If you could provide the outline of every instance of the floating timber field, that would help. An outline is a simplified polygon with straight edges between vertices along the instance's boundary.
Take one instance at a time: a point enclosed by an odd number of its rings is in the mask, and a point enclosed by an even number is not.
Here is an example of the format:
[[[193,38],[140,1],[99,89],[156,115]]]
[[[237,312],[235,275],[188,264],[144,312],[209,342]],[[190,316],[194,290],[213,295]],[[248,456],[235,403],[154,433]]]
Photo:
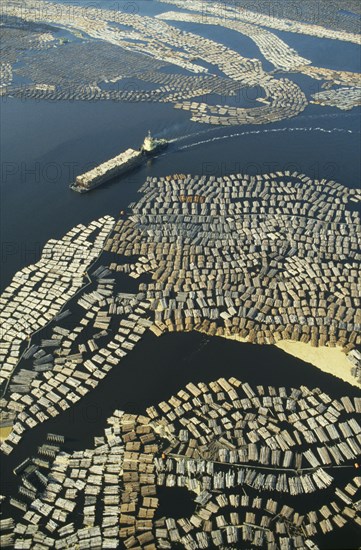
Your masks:
[[[92,448],[84,451],[64,452],[64,436],[49,432],[35,454],[16,466],[13,473],[20,478],[19,497],[10,499],[10,505],[20,511],[21,520],[5,526],[14,528],[13,535],[7,535],[17,547],[31,548],[35,542],[61,548],[71,545],[117,548],[120,538],[126,548],[149,546],[156,548],[174,548],[218,547],[227,544],[247,543],[257,546],[297,548],[314,547],[313,539],[339,529],[351,522],[356,532],[360,519],[355,511],[355,496],[361,484],[353,463],[360,450],[361,428],[356,419],[361,407],[361,398],[332,399],[319,389],[252,386],[233,377],[199,384],[189,383],[174,396],[146,409],[146,414],[130,414],[117,409],[108,420],[103,435],[96,436]],[[190,518],[157,517],[158,492],[162,488],[182,488],[192,494],[195,506]]]
[[[354,0],[307,2],[234,2],[159,0],[120,3],[52,0],[4,0],[0,13],[1,204],[0,389],[0,547],[26,549],[180,549],[355,550],[359,547],[361,487],[361,319],[360,296],[361,111],[360,8]]]

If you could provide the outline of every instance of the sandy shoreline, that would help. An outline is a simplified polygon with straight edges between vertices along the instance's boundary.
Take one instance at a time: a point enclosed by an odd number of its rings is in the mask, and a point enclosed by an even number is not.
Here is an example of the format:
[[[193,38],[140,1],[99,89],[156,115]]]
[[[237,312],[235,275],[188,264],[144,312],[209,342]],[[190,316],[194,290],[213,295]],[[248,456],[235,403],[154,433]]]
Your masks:
[[[282,340],[273,345],[289,354],[311,364],[316,367],[325,372],[341,379],[341,380],[361,389],[361,384],[351,374],[351,364],[348,360],[340,347],[314,347],[307,343],[286,340]],[[233,335],[215,334],[218,336],[244,343],[249,343],[249,339]]]
[[[0,443],[4,441],[6,441],[5,440],[11,432],[12,430],[12,426],[7,426],[5,427],[0,427]]]
[[[361,384],[352,376],[351,371],[352,365],[348,360],[340,347],[314,347],[309,344],[285,340],[277,342],[275,345],[284,351],[306,362],[310,363],[325,372],[333,375],[352,385],[361,389]]]

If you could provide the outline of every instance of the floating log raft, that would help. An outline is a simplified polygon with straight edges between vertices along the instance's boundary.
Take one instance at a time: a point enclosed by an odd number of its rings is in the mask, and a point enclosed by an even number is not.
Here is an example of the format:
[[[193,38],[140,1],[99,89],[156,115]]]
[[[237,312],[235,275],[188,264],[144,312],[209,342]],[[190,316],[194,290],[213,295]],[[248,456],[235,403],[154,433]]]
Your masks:
[[[256,343],[274,343],[280,340],[292,340],[317,346],[338,346],[348,352],[361,343],[359,332],[361,321],[357,289],[360,284],[357,239],[359,228],[359,214],[355,208],[361,198],[360,191],[349,189],[333,181],[313,181],[304,174],[293,172],[279,172],[254,176],[234,174],[225,177],[178,175],[148,179],[142,189],[143,197],[133,208],[130,217],[119,222],[106,246],[108,251],[124,256],[141,255],[139,259],[122,267],[132,276],[149,273],[153,280],[140,286],[154,311],[153,332],[159,335],[167,331],[198,330],[209,334],[241,339]],[[341,291],[338,287],[340,279],[344,280]]]
[[[64,548],[73,545],[81,547],[117,548],[120,541],[127,549],[172,548],[177,544],[193,548],[222,547],[227,544],[288,548],[315,548],[318,536],[343,527],[349,522],[359,526],[360,520],[356,499],[361,483],[361,477],[356,475],[344,487],[337,484],[334,475],[340,463],[330,451],[327,467],[322,465],[321,443],[307,441],[314,419],[327,431],[328,426],[338,430],[347,423],[353,431],[341,442],[350,448],[361,443],[357,435],[361,430],[354,413],[356,401],[350,399],[332,400],[319,389],[252,386],[235,378],[222,378],[209,383],[191,383],[165,401],[149,408],[143,416],[115,410],[102,435],[95,438],[93,448],[67,454],[48,442],[41,445],[40,450],[52,449],[53,459],[49,469],[22,462],[16,470],[22,481],[19,492],[23,500],[12,499],[11,503],[24,513],[19,523],[4,521],[3,526],[16,547],[32,548],[34,544]],[[157,517],[157,510],[162,498],[161,492],[164,487],[178,487],[189,492],[195,506],[188,518]],[[298,495],[315,494],[327,487],[329,496],[327,503],[305,513],[298,509]],[[354,470],[353,457],[340,454],[342,465]],[[82,519],[82,525],[75,526],[71,519],[75,509]],[[60,438],[54,434],[48,434],[47,441]],[[96,526],[96,507],[100,501],[99,514]],[[35,479],[40,483],[39,489],[32,484]]]

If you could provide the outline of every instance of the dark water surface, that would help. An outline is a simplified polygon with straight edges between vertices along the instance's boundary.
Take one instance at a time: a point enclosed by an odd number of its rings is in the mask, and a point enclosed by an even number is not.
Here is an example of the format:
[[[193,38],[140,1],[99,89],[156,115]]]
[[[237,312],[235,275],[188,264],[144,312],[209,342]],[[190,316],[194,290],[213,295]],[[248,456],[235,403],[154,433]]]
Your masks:
[[[3,98],[0,102],[2,123],[1,136],[1,290],[8,285],[16,271],[38,260],[45,242],[52,238],[60,238],[78,223],[87,223],[107,213],[115,217],[131,202],[137,199],[137,191],[147,177],[179,173],[205,174],[221,176],[230,173],[262,173],[281,170],[298,170],[315,179],[334,179],[349,187],[358,187],[360,180],[360,108],[344,113],[337,109],[310,105],[298,117],[270,125],[222,127],[191,123],[188,114],[167,104],[66,101],[43,101]],[[25,458],[35,453],[48,432],[64,434],[66,439],[65,449],[69,451],[93,446],[93,437],[102,434],[107,419],[117,408],[133,413],[144,413],[146,408],[168,398],[190,382],[209,381],[219,378],[234,376],[251,384],[296,387],[303,385],[320,388],[333,397],[359,394],[355,388],[273,347],[239,343],[192,333],[156,337],[147,332],[142,340],[96,388],[72,407],[54,419],[28,432],[10,456],[1,458],[1,494],[17,494],[17,481],[11,470]],[[84,195],[75,194],[67,187],[76,175],[130,147],[138,148],[149,128],[157,136],[175,140],[165,153],[129,174]],[[356,70],[355,46],[273,30],[301,55],[312,58],[315,65]],[[348,526],[319,540],[320,548],[355,548],[359,544],[355,528]],[[227,34],[227,45],[236,49],[242,44],[242,55],[254,57],[253,43],[230,30]],[[170,5],[142,1],[136,3],[141,13],[150,14],[176,8]],[[301,75],[291,75],[308,96],[316,91],[318,84]],[[190,504],[187,496],[179,495],[180,508],[171,508],[174,516],[188,514]],[[221,29],[197,25],[193,28],[208,37],[221,38]],[[16,508],[4,508],[4,516],[20,517]],[[166,509],[171,497],[165,490],[160,504]],[[132,291],[131,280],[124,278],[122,291]],[[238,99],[242,107],[249,98],[242,96]],[[114,9],[110,0],[100,5]],[[328,498],[326,493],[317,498]]]
[[[333,108],[308,107],[299,117],[266,126],[218,127],[191,123],[187,112],[173,109],[172,105],[139,103],[35,101],[35,100],[2,99],[0,106],[2,118],[1,149],[1,230],[2,250],[1,289],[8,285],[16,271],[37,260],[46,241],[50,238],[60,238],[77,223],[85,223],[106,214],[115,216],[137,197],[137,190],[147,177],[175,173],[214,174],[218,176],[230,173],[263,173],[275,170],[298,169],[313,178],[334,179],[350,187],[358,187],[360,179],[360,166],[358,109],[345,114]],[[68,185],[80,173],[130,147],[139,147],[149,128],[156,135],[171,139],[182,138],[169,146],[164,154],[125,176],[84,195],[80,195],[69,190]]]

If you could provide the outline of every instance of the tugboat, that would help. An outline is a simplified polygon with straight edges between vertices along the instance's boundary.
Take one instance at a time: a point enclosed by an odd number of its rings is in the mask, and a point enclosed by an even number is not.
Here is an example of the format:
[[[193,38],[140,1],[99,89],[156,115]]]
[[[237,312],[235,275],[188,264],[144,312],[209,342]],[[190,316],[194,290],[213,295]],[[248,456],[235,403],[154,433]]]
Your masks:
[[[145,138],[142,146],[140,150],[146,154],[147,156],[152,155],[164,148],[168,145],[168,141],[165,139],[157,139],[152,137],[149,129],[148,134]]]
[[[85,173],[77,176],[75,182],[69,185],[71,190],[81,193],[88,192],[93,189],[115,177],[125,173],[145,162],[149,157],[153,156],[168,145],[167,139],[157,139],[153,137],[149,130],[140,149],[136,150],[130,148],[113,158],[108,160]]]

